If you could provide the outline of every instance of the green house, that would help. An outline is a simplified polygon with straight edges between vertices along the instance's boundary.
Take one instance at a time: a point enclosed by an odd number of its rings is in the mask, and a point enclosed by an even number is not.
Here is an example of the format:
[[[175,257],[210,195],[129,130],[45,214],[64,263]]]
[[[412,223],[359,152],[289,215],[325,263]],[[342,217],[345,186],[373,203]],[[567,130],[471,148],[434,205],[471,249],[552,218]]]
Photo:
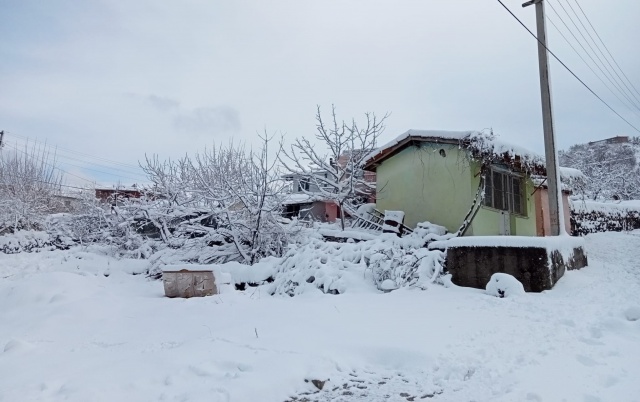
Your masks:
[[[414,227],[420,222],[428,221],[446,227],[449,232],[459,232],[463,235],[507,235],[536,236],[536,211],[533,195],[535,191],[532,175],[546,175],[543,158],[524,149],[498,140],[492,132],[466,131],[462,132],[410,130],[383,146],[370,155],[364,168],[377,174],[376,210],[399,210],[405,212],[405,226]]]

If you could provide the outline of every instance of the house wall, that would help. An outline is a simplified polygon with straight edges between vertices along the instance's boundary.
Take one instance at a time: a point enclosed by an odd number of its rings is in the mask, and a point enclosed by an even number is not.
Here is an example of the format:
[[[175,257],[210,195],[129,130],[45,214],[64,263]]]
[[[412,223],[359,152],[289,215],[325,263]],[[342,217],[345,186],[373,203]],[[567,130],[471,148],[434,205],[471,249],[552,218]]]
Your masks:
[[[312,203],[308,204],[301,205],[300,213],[299,218],[302,219],[310,219],[323,222],[325,221],[326,207],[325,202],[317,201]]]
[[[418,222],[428,221],[446,227],[450,233],[458,230],[470,209],[480,184],[480,162],[470,161],[467,151],[455,145],[431,143],[419,143],[419,146],[410,146],[382,162],[377,168],[377,192],[376,208],[382,212],[386,210],[401,210],[405,212],[405,225],[414,228]],[[535,204],[531,195],[534,189],[532,180],[526,180],[526,200],[527,216],[511,215],[511,235],[536,236]],[[481,206],[465,235],[500,235],[500,211]],[[446,157],[441,155],[440,150],[444,150]]]
[[[300,191],[299,187],[300,179],[299,177],[295,177],[292,181],[292,185],[291,192],[294,193],[305,193],[304,191]],[[320,190],[318,186],[315,182],[315,180],[310,180],[309,183],[309,189],[306,191],[312,193],[316,193],[320,192]]]
[[[377,168],[377,183],[376,208],[382,212],[386,210],[400,210],[405,212],[405,225],[412,228],[419,222],[428,221],[445,227],[452,232],[458,229],[470,207],[476,188],[472,188],[470,179],[471,173],[467,151],[459,149],[458,145],[427,143],[419,143],[419,146],[410,146],[382,162]],[[442,157],[440,153],[441,148],[447,156]]]
[[[333,202],[328,201],[330,202],[325,202],[326,223],[327,222],[335,222],[338,218],[339,220],[339,209],[337,205]]]
[[[511,214],[511,235],[526,236],[536,236],[535,200],[532,194],[535,188],[531,180],[526,180],[525,194],[526,204],[526,216],[516,215]],[[502,218],[500,211],[486,206],[481,206],[472,223],[470,230],[467,231],[466,235],[500,235],[500,226]],[[472,162],[472,188],[474,188],[474,197],[480,182],[480,163]]]
[[[549,207],[548,192],[548,188],[540,188],[534,193],[536,213],[536,227],[538,236],[549,236],[551,232],[550,225]],[[569,204],[568,194],[563,192],[562,203],[563,201],[563,210],[565,229],[567,233],[571,234],[571,225],[570,218],[571,212]]]

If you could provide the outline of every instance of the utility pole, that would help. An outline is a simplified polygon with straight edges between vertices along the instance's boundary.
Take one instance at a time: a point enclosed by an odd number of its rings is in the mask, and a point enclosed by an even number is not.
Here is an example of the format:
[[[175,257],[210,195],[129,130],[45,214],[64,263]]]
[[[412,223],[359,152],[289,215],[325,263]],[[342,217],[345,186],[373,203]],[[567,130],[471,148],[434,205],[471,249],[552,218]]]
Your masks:
[[[3,143],[4,135],[4,130],[0,131],[0,150],[4,145],[4,141]]]
[[[556,236],[560,234],[560,216],[562,205],[560,198],[558,175],[558,166],[555,139],[549,72],[548,55],[546,35],[545,10],[544,0],[532,0],[523,4],[522,8],[535,4],[536,11],[539,67],[543,124],[548,190],[550,225],[551,235]]]

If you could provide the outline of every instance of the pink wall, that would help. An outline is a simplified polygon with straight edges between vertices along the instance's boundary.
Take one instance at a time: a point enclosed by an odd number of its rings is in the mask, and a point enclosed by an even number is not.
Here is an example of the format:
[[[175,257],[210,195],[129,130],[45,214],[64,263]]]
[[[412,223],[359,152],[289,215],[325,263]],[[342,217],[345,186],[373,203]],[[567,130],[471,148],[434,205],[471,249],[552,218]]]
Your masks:
[[[328,222],[334,222],[339,218],[338,214],[338,207],[335,203],[328,201],[330,202],[325,202],[325,206],[326,220]]]
[[[535,213],[537,233],[538,236],[546,236],[550,235],[550,221],[548,212],[549,208],[548,195],[548,188],[539,188],[535,194]],[[570,209],[569,205],[568,194],[564,193],[562,198],[566,233],[571,233],[570,214]]]

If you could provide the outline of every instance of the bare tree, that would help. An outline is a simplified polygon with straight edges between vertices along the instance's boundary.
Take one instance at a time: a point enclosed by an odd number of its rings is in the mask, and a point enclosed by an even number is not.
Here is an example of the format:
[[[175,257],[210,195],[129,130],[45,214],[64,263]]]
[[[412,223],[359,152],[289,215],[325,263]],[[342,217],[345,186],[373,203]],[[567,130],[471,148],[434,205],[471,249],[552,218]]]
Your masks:
[[[365,123],[360,125],[353,118],[350,123],[339,121],[336,115],[336,108],[332,104],[332,121],[327,125],[323,119],[320,108],[317,106],[315,139],[328,149],[328,153],[324,154],[319,151],[317,145],[307,138],[297,138],[288,150],[281,144],[281,162],[289,172],[313,184],[314,192],[302,188],[302,191],[321,199],[334,202],[339,206],[342,231],[345,227],[345,209],[353,211],[353,204],[361,203],[375,193],[375,183],[367,179],[363,170],[364,163],[368,157],[376,148],[378,139],[384,130],[384,124],[388,114],[379,119],[374,113],[365,112]]]
[[[278,220],[284,186],[276,166],[279,154],[269,160],[269,146],[271,138],[266,135],[260,137],[263,144],[258,152],[251,150],[247,152],[243,148],[232,145],[226,148],[214,149],[196,157],[197,164],[194,169],[197,186],[204,195],[209,205],[217,209],[217,213],[223,220],[225,224],[221,230],[233,240],[238,252],[247,264],[252,264],[265,255],[282,254],[286,245],[286,234]]]
[[[116,211],[122,215],[121,221],[144,226],[141,230],[158,233],[162,241],[175,248],[203,247],[201,255],[208,255],[201,262],[222,262],[235,260],[248,264],[253,264],[263,257],[269,255],[281,255],[288,243],[288,233],[279,223],[280,198],[284,185],[276,168],[277,156],[269,160],[269,139],[265,134],[262,138],[262,147],[256,152],[233,144],[211,148],[192,158],[187,156],[177,161],[160,162],[157,157],[147,158],[143,168],[153,184],[143,199],[130,202]]]
[[[40,229],[44,222],[44,217],[55,210],[59,201],[55,196],[59,194],[63,177],[60,171],[55,166],[56,158],[44,147],[37,148],[34,144],[31,148],[26,144],[24,150],[16,148],[10,150],[6,149],[0,150],[0,233],[7,230],[30,229]]]

